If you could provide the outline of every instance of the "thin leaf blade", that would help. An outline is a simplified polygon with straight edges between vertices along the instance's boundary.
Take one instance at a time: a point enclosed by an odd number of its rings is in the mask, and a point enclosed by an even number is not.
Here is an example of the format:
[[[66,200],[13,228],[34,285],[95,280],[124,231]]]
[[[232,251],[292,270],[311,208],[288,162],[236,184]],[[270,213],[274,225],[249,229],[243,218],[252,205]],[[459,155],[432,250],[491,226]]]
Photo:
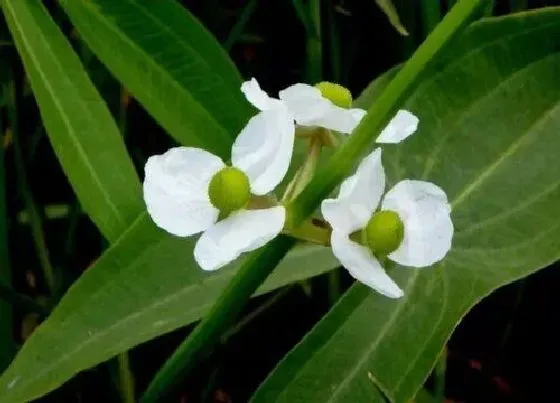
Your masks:
[[[84,1],[62,0],[61,4],[82,37],[96,55],[146,109],[176,140],[185,145],[203,147],[228,159],[231,143],[248,118],[250,106],[240,91],[241,80],[234,65],[220,45],[202,25],[183,7],[173,0],[125,0],[117,2],[110,0],[96,0]]]
[[[83,207],[107,239],[114,240],[129,226],[143,209],[139,180],[116,125],[108,109],[91,82],[71,47],[50,17],[41,2],[29,0],[3,0],[2,9],[19,53],[22,59],[52,145],[67,176]]]

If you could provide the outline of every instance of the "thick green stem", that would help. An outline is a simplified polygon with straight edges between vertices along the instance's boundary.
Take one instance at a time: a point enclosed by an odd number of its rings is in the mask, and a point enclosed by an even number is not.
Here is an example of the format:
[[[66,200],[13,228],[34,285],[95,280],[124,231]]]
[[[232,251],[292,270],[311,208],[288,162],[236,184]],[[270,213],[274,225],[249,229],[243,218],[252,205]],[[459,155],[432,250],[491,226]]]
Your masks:
[[[296,242],[293,238],[281,235],[268,245],[274,245],[274,248],[263,248],[250,255],[223,292],[208,314],[166,362],[158,372],[141,399],[142,403],[160,401],[174,389],[180,381],[196,363],[198,359],[208,353],[209,348],[219,341],[221,335],[241,311],[245,303],[270,273],[269,265],[263,262],[272,263],[274,268]]]
[[[319,204],[351,171],[360,155],[368,151],[376,136],[371,133],[379,133],[383,127],[391,118],[405,98],[420,80],[430,61],[462,30],[485,3],[485,0],[462,0],[452,9],[390,83],[347,142],[341,146],[325,166],[290,206],[288,228],[297,228],[310,216]],[[177,384],[220,337],[259,285],[266,278],[295,243],[294,239],[282,235],[262,248],[250,254],[207,315],[158,372],[140,402],[149,402],[160,401]]]

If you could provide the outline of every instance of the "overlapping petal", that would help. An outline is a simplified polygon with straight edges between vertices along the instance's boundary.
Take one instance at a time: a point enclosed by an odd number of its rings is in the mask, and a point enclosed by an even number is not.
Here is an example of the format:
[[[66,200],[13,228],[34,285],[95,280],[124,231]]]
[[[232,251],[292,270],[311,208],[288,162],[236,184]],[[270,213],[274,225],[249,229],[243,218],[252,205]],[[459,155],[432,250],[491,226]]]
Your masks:
[[[373,255],[369,249],[349,239],[348,235],[340,231],[334,230],[331,236],[331,243],[334,254],[343,265],[355,279],[372,288],[383,295],[393,298],[399,298],[403,295],[403,291],[399,287],[387,274],[379,262]]]
[[[156,225],[177,236],[189,236],[205,230],[211,226],[217,219],[219,211],[210,203],[208,195],[208,185],[213,175],[223,168],[224,164],[220,158],[202,149],[187,147],[175,147],[160,155],[151,156],[145,166],[145,179],[143,185],[144,198],[149,213]]]
[[[404,225],[404,238],[399,248],[389,255],[390,259],[404,266],[417,267],[424,267],[432,265],[442,259],[447,253],[451,247],[454,229],[450,214],[451,209],[444,191],[435,184],[423,181],[405,180],[398,183],[387,193],[382,202],[382,209],[394,211],[398,213]]]
[[[285,218],[285,210],[283,206],[277,206],[272,208],[257,210],[242,210],[217,223],[204,232],[196,244],[194,251],[195,259],[202,269],[210,271],[218,269],[237,258],[243,253],[251,251],[261,247],[278,235],[284,226]]]
[[[381,149],[378,148],[364,158],[358,167],[355,174],[346,179],[341,185],[338,197],[335,199],[327,199],[322,202],[321,209],[324,218],[328,221],[332,228],[348,233],[358,230],[365,226],[378,205],[385,188],[385,174],[381,159],[382,155]]]
[[[294,145],[295,129],[293,121],[288,112],[283,106],[261,112],[252,118],[238,136],[232,148],[232,164],[246,173],[249,179],[252,193],[256,195],[263,195],[273,190],[285,176],[290,164]]]

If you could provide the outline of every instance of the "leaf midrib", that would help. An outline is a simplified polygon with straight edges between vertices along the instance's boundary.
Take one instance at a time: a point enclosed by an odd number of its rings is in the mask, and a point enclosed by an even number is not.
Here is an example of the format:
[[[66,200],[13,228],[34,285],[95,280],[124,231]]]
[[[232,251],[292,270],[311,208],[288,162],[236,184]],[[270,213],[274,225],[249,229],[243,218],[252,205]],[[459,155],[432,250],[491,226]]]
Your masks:
[[[224,125],[213,117],[206,108],[204,104],[200,102],[176,79],[174,75],[154,59],[148,56],[144,49],[111,23],[108,17],[102,13],[94,6],[92,2],[85,1],[80,3],[78,7],[82,6],[89,9],[91,13],[97,15],[97,19],[104,25],[132,48],[136,49],[137,54],[142,55],[142,59],[148,63],[163,76],[167,77],[169,82],[185,96],[191,104],[196,106],[200,114],[204,115],[205,119],[214,122],[228,138],[232,138],[230,133]],[[219,78],[226,88],[230,88],[223,80],[200,55],[195,49],[185,44],[181,37],[174,34],[167,26],[163,25],[159,19],[157,19],[137,4],[128,2],[138,8],[140,12],[150,17],[158,26],[163,27],[164,31],[169,32],[175,37],[181,39],[177,42],[180,43],[182,48],[187,50],[194,55],[196,55],[197,60],[200,61]]]
[[[116,218],[122,226],[126,226],[126,221],[121,215],[119,210],[110,198],[109,194],[102,184],[103,184],[89,160],[85,151],[75,135],[75,130],[67,116],[62,105],[50,83],[37,60],[30,44],[21,27],[20,21],[10,4],[10,0],[4,0],[4,9],[10,12],[14,24],[14,28],[19,32],[21,41],[27,49],[27,53],[41,78],[45,88],[50,96],[63,121],[64,125],[67,129],[67,131],[92,178],[100,190],[107,204],[113,212]],[[41,41],[52,56],[52,59],[58,68],[59,73],[63,72],[58,59],[55,55],[49,42],[44,40],[44,36],[41,36]],[[78,91],[78,103],[89,118],[88,121],[92,122],[91,115],[88,109],[84,107],[83,101]],[[61,78],[71,84],[72,91],[76,87],[65,74],[61,74]],[[103,233],[107,232],[106,228],[103,228]],[[94,219],[98,222],[98,216]],[[39,25],[37,26],[42,33]]]

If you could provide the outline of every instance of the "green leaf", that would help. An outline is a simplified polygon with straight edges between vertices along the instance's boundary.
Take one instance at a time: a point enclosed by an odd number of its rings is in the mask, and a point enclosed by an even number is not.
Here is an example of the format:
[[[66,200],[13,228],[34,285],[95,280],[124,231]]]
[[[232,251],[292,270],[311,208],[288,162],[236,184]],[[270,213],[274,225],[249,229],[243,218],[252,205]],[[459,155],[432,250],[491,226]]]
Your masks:
[[[55,310],[26,343],[7,372],[0,379],[0,402],[27,401],[40,396],[55,388],[77,373],[147,340],[193,322],[205,314],[239,267],[242,261],[214,273],[203,272],[192,259],[195,239],[172,237],[155,227],[148,215],[144,213],[135,223],[69,290]],[[322,273],[339,265],[327,247],[303,246],[293,250],[277,269],[259,289],[258,294]]]
[[[129,226],[143,209],[140,187],[140,183],[117,127],[103,101],[92,84],[78,58],[41,3],[34,0],[5,0],[0,3],[40,109],[41,115],[52,145],[65,172],[82,205],[106,238],[113,241]]]
[[[405,291],[405,297],[395,301],[381,296],[360,284],[354,285],[333,309],[280,364],[258,390],[253,402],[309,402],[380,401],[372,396],[380,389],[393,402],[407,402],[422,385],[433,367],[442,348],[460,319],[470,308],[493,290],[548,265],[560,257],[560,167],[557,156],[560,139],[560,95],[557,84],[560,73],[560,48],[556,39],[560,34],[560,9],[555,8],[477,22],[428,74],[425,81],[403,106],[421,117],[418,133],[398,146],[384,148],[384,163],[391,185],[403,178],[422,179],[434,182],[446,191],[453,206],[453,219],[456,230],[452,250],[442,263],[422,270],[397,267],[389,273]]]
[[[391,0],[376,0],[376,2],[379,7],[387,17],[390,23],[400,34],[404,36],[409,36],[408,32],[402,23],[399,16],[395,6]]]
[[[170,134],[182,144],[202,147],[229,159],[231,143],[246,122],[251,108],[240,91],[241,79],[232,62],[216,40],[186,9],[173,0],[91,0],[87,1],[61,0],[60,2],[85,42],[108,68]]]

